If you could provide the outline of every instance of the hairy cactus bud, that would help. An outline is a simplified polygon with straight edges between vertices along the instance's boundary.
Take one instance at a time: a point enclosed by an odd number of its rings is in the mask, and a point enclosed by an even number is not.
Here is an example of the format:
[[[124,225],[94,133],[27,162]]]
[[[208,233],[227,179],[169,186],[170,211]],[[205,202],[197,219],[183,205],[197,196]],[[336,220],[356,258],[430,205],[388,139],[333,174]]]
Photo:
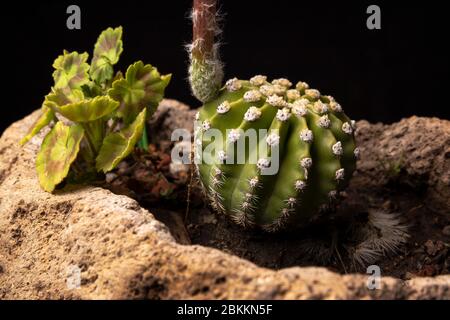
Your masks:
[[[237,223],[245,227],[258,226],[267,231],[276,231],[286,228],[302,225],[322,208],[333,203],[339,191],[346,187],[355,167],[358,150],[355,145],[354,134],[354,124],[343,112],[342,108],[331,96],[322,96],[318,90],[312,89],[304,82],[299,82],[294,88],[288,79],[277,79],[269,83],[265,76],[257,75],[248,81],[231,79],[220,90],[216,98],[204,104],[197,115],[195,144],[196,166],[201,182],[212,205],[218,212],[226,214]],[[274,160],[274,150],[277,150],[279,167],[274,174],[264,174]],[[253,128],[257,133],[257,143],[252,145],[248,133]],[[224,139],[210,139],[213,132],[219,133]],[[207,157],[213,161],[207,162]]]
[[[205,103],[215,97],[222,84],[223,76],[223,63],[220,61],[218,49],[220,44],[214,42],[215,38],[221,31],[217,24],[218,16],[216,9],[216,0],[194,0],[193,10],[191,15],[193,24],[193,42],[188,47],[190,62],[189,71],[189,81],[193,95],[199,100]]]

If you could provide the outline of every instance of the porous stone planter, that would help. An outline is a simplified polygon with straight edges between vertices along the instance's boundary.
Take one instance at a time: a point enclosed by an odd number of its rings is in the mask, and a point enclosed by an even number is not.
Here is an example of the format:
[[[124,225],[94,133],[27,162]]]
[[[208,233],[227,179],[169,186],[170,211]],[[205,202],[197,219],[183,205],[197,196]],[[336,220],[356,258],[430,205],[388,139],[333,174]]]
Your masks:
[[[0,299],[132,299],[137,298],[160,299],[409,299],[450,299],[450,279],[448,275],[404,281],[383,276],[380,290],[368,290],[367,276],[359,274],[340,275],[319,267],[294,267],[277,270],[267,269],[217,249],[196,245],[185,245],[177,243],[167,227],[134,200],[97,187],[85,186],[67,187],[50,195],[39,187],[34,166],[35,156],[43,134],[34,138],[22,149],[17,143],[38,115],[38,111],[11,125],[0,138]],[[420,178],[427,184],[426,197],[435,210],[449,210],[449,121],[413,117],[393,125],[371,125],[364,121],[358,123],[360,129],[371,133],[357,137],[362,143],[362,158],[372,151],[371,160],[363,162],[355,179],[364,179],[368,186],[378,183],[383,177],[376,177],[377,159],[385,156],[396,157],[403,151],[408,177]],[[435,130],[437,142],[421,141],[429,145],[427,151],[415,148],[417,135],[411,128],[426,131]],[[177,102],[165,100],[162,104],[171,104],[176,108]],[[80,285],[73,285],[74,277],[79,277]],[[403,137],[400,144],[394,137]]]

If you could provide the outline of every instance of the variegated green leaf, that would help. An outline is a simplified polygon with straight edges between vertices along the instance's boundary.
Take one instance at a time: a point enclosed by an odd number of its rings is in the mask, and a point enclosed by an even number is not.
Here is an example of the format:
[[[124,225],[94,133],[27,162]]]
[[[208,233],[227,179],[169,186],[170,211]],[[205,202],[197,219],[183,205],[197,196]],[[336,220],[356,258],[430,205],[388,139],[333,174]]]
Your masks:
[[[58,108],[56,111],[68,119],[75,122],[87,122],[94,121],[98,119],[102,118],[110,114],[118,108],[119,104],[118,102],[107,96],[98,96],[92,99],[87,99],[74,103],[67,104]]]
[[[83,85],[89,82],[88,69],[89,71],[89,64],[87,63],[88,55],[87,53],[70,52],[64,51],[63,55],[61,55],[54,61],[53,66],[55,69],[53,76],[55,84],[54,87],[57,89],[67,88],[74,89],[78,89]]]
[[[81,89],[76,89],[72,90],[65,88],[67,89],[58,89],[52,88],[52,92],[48,94],[45,98],[44,102],[44,106],[45,106],[51,109],[55,112],[58,112],[58,108],[68,104],[79,102],[84,100],[84,95]]]
[[[37,155],[36,162],[36,167],[40,184],[45,191],[52,192],[57,184],[58,185],[67,175],[72,163],[76,158],[80,147],[80,143],[84,135],[84,129],[79,125],[66,126],[61,122],[57,122],[53,128],[44,139],[42,143],[41,148]]]
[[[98,171],[102,171],[106,173],[116,167],[118,163],[132,152],[135,145],[142,135],[143,129],[145,125],[146,113],[146,109],[143,109],[132,124],[118,132],[112,133],[106,136],[104,140],[98,156],[96,159],[96,167]]]
[[[53,110],[45,106],[42,106],[42,110],[41,108],[42,113],[39,118],[36,119],[36,120],[25,137],[21,138],[20,145],[24,145],[25,144],[43,128],[48,125],[51,121],[55,119],[55,116]]]
[[[122,27],[118,27],[114,29],[110,27],[101,33],[94,47],[94,55],[91,64],[90,74],[92,79],[98,83],[104,83],[113,78],[113,67],[118,61],[123,50],[122,35]]]
[[[125,79],[120,79],[113,82],[112,87],[107,93],[113,98],[121,103],[117,113],[119,117],[123,118],[125,123],[131,123],[135,118],[144,108],[149,108],[147,116],[151,116],[154,112],[159,103],[163,99],[165,89],[169,83],[171,78],[171,74],[161,76],[157,69],[150,64],[144,65],[141,60],[128,67],[126,74]]]

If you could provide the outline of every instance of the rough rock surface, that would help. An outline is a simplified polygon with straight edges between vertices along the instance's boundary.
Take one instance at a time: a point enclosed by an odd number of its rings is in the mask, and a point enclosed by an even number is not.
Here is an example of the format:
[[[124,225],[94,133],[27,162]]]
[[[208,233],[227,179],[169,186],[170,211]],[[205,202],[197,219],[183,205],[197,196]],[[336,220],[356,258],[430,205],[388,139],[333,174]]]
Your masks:
[[[157,110],[150,121],[150,129],[151,127],[150,138],[151,142],[159,145],[160,148],[167,152],[171,145],[166,142],[171,142],[171,136],[174,130],[182,128],[190,132],[193,132],[194,117],[197,110],[192,110],[186,105],[175,100],[165,99],[164,102],[159,105]]]
[[[431,118],[412,117],[391,125],[371,124],[366,121],[359,121],[356,134],[358,144],[361,150],[361,155],[367,157],[358,162],[358,173],[355,177],[355,183],[365,184],[370,189],[387,183],[390,175],[380,174],[381,171],[390,171],[391,175],[397,175],[401,183],[409,185],[415,188],[423,188],[425,193],[425,205],[437,212],[449,215],[450,209],[450,121]],[[371,150],[378,150],[372,153]]]
[[[201,299],[205,298],[234,299],[353,299],[366,298],[399,299],[433,298],[450,299],[450,277],[416,278],[406,282],[392,278],[382,278],[380,290],[367,290],[367,277],[363,275],[340,275],[321,268],[305,268],[295,267],[275,271],[259,267],[247,261],[217,250],[196,245],[183,245],[176,243],[166,227],[132,199],[116,195],[103,189],[86,186],[66,188],[52,195],[41,190],[38,184],[34,168],[34,159],[42,136],[35,137],[22,149],[17,143],[38,115],[38,111],[13,124],[4,132],[0,140],[0,299],[30,298],[35,299],[93,299],[97,298],[114,299],[144,298],[159,299],[174,298]],[[448,131],[448,122],[415,118],[403,122],[413,121],[430,129],[441,126],[441,135]],[[448,151],[438,153],[444,166],[425,179],[440,179],[444,175],[448,179]],[[380,138],[384,127],[363,122],[359,126],[368,130],[380,130]],[[429,195],[443,199],[436,201],[444,206],[448,196],[443,195]],[[420,178],[420,164],[406,170],[413,170]],[[430,157],[438,150],[430,150]]]

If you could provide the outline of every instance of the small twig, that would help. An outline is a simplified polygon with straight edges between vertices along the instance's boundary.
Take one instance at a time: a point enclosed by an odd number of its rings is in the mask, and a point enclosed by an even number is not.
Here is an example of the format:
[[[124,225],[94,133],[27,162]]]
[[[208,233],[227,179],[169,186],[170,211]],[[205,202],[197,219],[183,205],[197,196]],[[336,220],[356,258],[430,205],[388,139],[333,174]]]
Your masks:
[[[342,258],[338,249],[338,232],[336,229],[333,233],[332,242],[332,247],[333,247],[341,264],[345,274],[347,274],[348,273]]]
[[[193,149],[190,154],[190,169],[189,174],[190,174],[188,187],[187,192],[187,199],[186,210],[184,220],[185,224],[187,221],[190,210],[190,204],[191,192],[193,180],[193,176],[194,164],[193,165],[194,154]]]
[[[341,264],[343,268],[345,274],[347,274],[348,273],[346,269],[345,265],[341,256],[337,247],[336,245],[335,249],[336,253]]]

